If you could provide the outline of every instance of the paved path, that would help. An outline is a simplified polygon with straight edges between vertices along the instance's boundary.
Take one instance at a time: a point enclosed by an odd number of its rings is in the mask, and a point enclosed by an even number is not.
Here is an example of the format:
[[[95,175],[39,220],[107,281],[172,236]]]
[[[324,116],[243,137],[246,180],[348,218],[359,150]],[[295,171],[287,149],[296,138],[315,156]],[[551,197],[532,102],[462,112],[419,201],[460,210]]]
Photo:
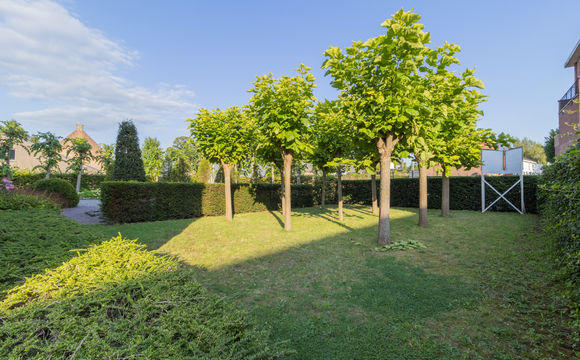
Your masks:
[[[102,224],[106,222],[101,219],[100,208],[100,200],[96,199],[81,199],[77,207],[73,208],[66,208],[62,210],[61,214],[82,224]]]

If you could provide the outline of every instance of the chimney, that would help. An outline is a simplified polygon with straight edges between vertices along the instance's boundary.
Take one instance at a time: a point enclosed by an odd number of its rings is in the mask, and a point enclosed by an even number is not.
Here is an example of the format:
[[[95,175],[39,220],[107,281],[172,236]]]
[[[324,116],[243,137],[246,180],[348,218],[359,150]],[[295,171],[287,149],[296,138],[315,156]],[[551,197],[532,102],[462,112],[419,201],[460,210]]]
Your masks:
[[[79,131],[83,131],[83,125],[81,124],[76,124],[76,130]]]

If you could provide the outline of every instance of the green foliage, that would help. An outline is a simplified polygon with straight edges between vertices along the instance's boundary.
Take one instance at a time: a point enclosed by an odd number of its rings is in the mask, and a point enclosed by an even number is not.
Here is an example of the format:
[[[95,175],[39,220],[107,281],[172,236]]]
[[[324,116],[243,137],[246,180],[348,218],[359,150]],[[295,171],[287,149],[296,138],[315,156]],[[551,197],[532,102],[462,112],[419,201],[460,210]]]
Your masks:
[[[186,119],[190,123],[188,127],[191,131],[191,136],[196,140],[196,144],[205,158],[214,163],[220,163],[232,165],[239,164],[247,158],[250,152],[250,147],[254,139],[253,129],[254,125],[248,116],[243,113],[238,107],[230,107],[224,111],[218,109],[214,110],[200,109],[193,119]]]
[[[79,173],[83,171],[83,165],[95,158],[91,151],[92,149],[91,145],[86,138],[66,138],[65,141],[68,144],[67,149],[67,157],[69,157],[69,165],[68,169],[74,172]]]
[[[86,227],[72,220],[66,219],[56,211],[43,209],[30,209],[21,211],[0,211],[0,269],[0,291],[4,291],[22,282],[24,278],[42,272],[47,268],[55,267],[74,256],[70,249],[85,248],[103,237],[92,232]]]
[[[59,210],[61,205],[51,200],[44,197],[28,194],[22,194],[13,192],[9,193],[2,192],[0,195],[0,210],[23,210],[39,208],[42,209],[46,209]]]
[[[555,159],[555,138],[559,133],[559,129],[551,129],[548,136],[543,139],[545,139],[544,148],[544,152],[546,156],[546,161],[550,163],[553,163]]]
[[[113,172],[114,166],[115,144],[100,144],[102,151],[97,155],[96,159],[101,165],[105,174],[107,180],[110,180]]]
[[[46,177],[50,178],[51,170],[57,166],[62,159],[62,146],[60,142],[61,137],[56,136],[50,132],[40,132],[32,137],[32,144],[29,150],[41,163],[41,165],[37,165],[33,170],[37,168],[41,169],[46,173]]]
[[[224,184],[178,183],[145,183],[123,182],[103,182],[101,186],[101,203],[102,211],[108,219],[117,222],[134,222],[221,215],[225,214],[225,203]],[[280,184],[258,184],[251,186],[247,184],[236,184],[232,186],[233,207],[234,213],[274,210],[281,208],[280,199]],[[293,191],[292,206],[299,207],[308,207],[314,205],[314,187],[310,185],[292,185]]]
[[[136,128],[132,121],[127,120],[120,123],[115,149],[115,158],[112,179],[118,181],[128,181],[132,180],[139,181],[146,181],[145,173],[141,151],[139,147],[139,141]]]
[[[0,358],[28,358],[41,359],[53,357],[64,358],[124,358],[139,356],[145,358],[268,359],[277,358],[285,353],[269,343],[267,333],[257,330],[244,314],[222,299],[208,292],[198,283],[192,280],[192,274],[178,265],[177,261],[145,250],[145,246],[123,239],[119,236],[98,245],[92,245],[83,253],[55,268],[30,278],[22,285],[11,290],[0,306],[0,340]]]
[[[252,112],[256,120],[256,124],[259,129],[260,135],[259,147],[274,149],[279,152],[283,150],[290,153],[297,154],[311,151],[311,145],[308,141],[309,123],[315,99],[313,92],[315,77],[309,73],[310,69],[302,63],[297,70],[298,75],[294,77],[285,76],[276,80],[272,74],[258,76],[253,88],[249,90],[253,95],[250,100]]]
[[[557,257],[567,289],[565,295],[570,304],[570,311],[576,322],[576,328],[580,330],[580,188],[580,141],[570,147],[568,151],[555,158],[554,164],[544,168],[539,187],[539,194],[541,202],[541,214],[546,235],[556,241],[559,252]],[[577,340],[580,342],[577,332]]]
[[[0,175],[11,178],[10,163],[10,151],[13,150],[15,145],[21,144],[28,139],[28,133],[22,128],[21,124],[14,120],[4,121],[0,122],[0,161],[2,162],[0,165]]]
[[[44,300],[59,300],[96,290],[103,290],[108,287],[118,285],[128,280],[137,279],[151,273],[176,270],[178,262],[166,256],[158,256],[154,253],[146,250],[145,245],[137,244],[135,240],[129,241],[120,235],[97,245],[92,245],[86,249],[73,249],[79,255],[75,257],[56,268],[47,270],[43,273],[27,278],[23,284],[13,288],[7,292],[4,299],[0,304],[0,312]]]
[[[516,147],[522,146],[523,148],[524,157],[532,160],[537,162],[541,164],[546,164],[547,157],[544,148],[541,144],[534,141],[525,137],[521,140],[516,138],[514,142],[513,141],[513,146]]]
[[[79,196],[71,184],[65,180],[56,178],[46,179],[35,182],[32,186],[34,190],[50,192],[59,194],[62,197],[67,200],[68,203],[66,207],[77,207],[79,200]]]
[[[85,198],[90,199],[100,199],[100,189],[88,190],[90,189],[82,189],[80,193],[78,194],[81,199]]]
[[[426,248],[423,242],[416,240],[403,240],[399,241],[396,241],[390,244],[382,245],[384,246],[374,248],[374,251],[382,252],[395,251],[402,251],[415,249]]]
[[[212,167],[211,169],[212,164],[206,159],[201,159],[195,177],[195,181],[198,182],[203,183],[207,183],[210,181],[212,174],[211,175]]]
[[[161,149],[159,140],[155,138],[146,137],[145,139],[142,153],[143,157],[143,163],[146,175],[150,179],[154,181],[158,181],[162,171],[164,156],[163,150]]]
[[[189,137],[181,136],[174,139],[173,145],[166,149],[164,164],[164,180],[172,182],[191,182],[192,175],[198,167],[200,162],[200,157],[198,149],[195,143]]]
[[[18,186],[29,186],[36,182],[45,178],[45,175],[41,173],[31,172],[27,172],[15,171],[13,175],[13,183]],[[95,190],[99,188],[101,182],[106,181],[106,175],[96,174],[84,174],[81,180],[81,187],[86,189]],[[78,174],[70,173],[65,173],[63,174],[53,174],[51,178],[57,178],[65,180],[74,185],[76,182]]]
[[[330,101],[318,102],[312,121],[311,142],[314,147],[314,151],[308,156],[308,160],[319,169],[325,167],[332,166],[329,163],[338,158],[349,157],[352,147],[352,142],[353,134],[348,122],[341,113],[338,101]]]
[[[480,177],[450,177],[450,210],[468,210],[481,211],[481,182]],[[391,205],[398,207],[409,207],[414,208],[418,207],[419,201],[418,195],[419,183],[418,178],[396,178],[391,180]],[[358,204],[371,205],[371,180],[343,180],[343,195],[345,204]],[[526,213],[538,213],[536,193],[538,176],[524,176],[524,194]],[[428,177],[428,208],[437,209],[441,207],[441,186],[442,182],[440,177]],[[520,178],[518,176],[487,177],[488,182],[501,192],[506,190]],[[327,181],[327,202],[336,204],[336,180]],[[515,211],[502,198],[488,211]],[[506,197],[513,203],[517,205],[520,201],[519,187],[512,190]],[[486,200],[488,204],[498,195],[487,187],[486,192]],[[316,195],[315,204],[319,203],[320,195],[320,182],[316,181]]]

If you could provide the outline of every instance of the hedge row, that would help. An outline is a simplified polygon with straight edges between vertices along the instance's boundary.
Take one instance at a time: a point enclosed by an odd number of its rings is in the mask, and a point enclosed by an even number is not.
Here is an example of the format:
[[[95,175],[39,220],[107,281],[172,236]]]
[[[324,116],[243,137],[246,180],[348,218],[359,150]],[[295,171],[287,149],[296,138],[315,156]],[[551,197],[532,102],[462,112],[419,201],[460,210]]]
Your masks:
[[[450,210],[481,210],[481,177],[450,177]],[[391,207],[418,207],[419,199],[419,178],[397,178],[391,180]],[[358,204],[371,205],[371,180],[343,180],[343,199],[346,204]],[[537,213],[537,201],[536,196],[537,176],[524,176],[524,199],[527,213]],[[428,177],[428,207],[435,209],[441,207],[441,177]],[[486,177],[486,181],[502,193],[518,180],[519,176],[499,176],[495,177]],[[326,203],[336,203],[337,199],[336,190],[336,181],[327,181]],[[520,189],[519,184],[506,196],[508,200],[518,207],[520,206]],[[514,211],[508,203],[501,198],[489,211]],[[486,206],[499,196],[486,185]],[[320,203],[321,195],[321,181],[316,181],[316,204]],[[379,192],[379,180],[377,180],[377,191]]]
[[[23,174],[15,173],[12,179],[13,183],[17,186],[29,186],[38,181],[45,179],[45,174],[41,173],[21,173]],[[106,176],[98,174],[83,174],[81,180],[81,188],[93,190],[98,189],[103,181],[105,181]],[[51,174],[51,179],[56,178],[66,180],[74,186],[76,186],[77,174],[75,173],[65,173],[63,174]]]
[[[101,187],[101,206],[103,214],[112,221],[119,222],[136,222],[218,215],[225,215],[225,199],[224,184],[182,183],[111,182],[110,182],[102,182]],[[234,213],[240,213],[270,210],[277,210],[281,208],[280,184],[257,184],[252,186],[245,184],[232,184]],[[310,185],[292,185],[292,207],[297,208],[314,206],[315,188]]]

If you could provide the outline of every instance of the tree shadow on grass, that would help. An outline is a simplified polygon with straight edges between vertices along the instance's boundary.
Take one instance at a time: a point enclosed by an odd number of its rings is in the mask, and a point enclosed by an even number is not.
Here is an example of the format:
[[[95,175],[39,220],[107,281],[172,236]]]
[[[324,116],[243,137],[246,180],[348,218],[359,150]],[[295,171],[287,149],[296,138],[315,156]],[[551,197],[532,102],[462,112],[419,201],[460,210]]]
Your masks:
[[[462,308],[473,308],[479,301],[479,293],[477,289],[457,279],[426,272],[421,268],[398,261],[391,256],[374,252],[367,247],[355,245],[351,239],[358,236],[364,237],[375,232],[375,226],[325,238],[269,255],[256,258],[215,270],[195,270],[195,276],[208,288],[236,301],[247,310],[264,326],[271,327],[275,340],[289,340],[292,348],[297,349],[296,359],[394,359],[401,358],[426,359],[455,357],[458,353],[450,345],[425,337],[421,330],[422,322],[441,313]]]

